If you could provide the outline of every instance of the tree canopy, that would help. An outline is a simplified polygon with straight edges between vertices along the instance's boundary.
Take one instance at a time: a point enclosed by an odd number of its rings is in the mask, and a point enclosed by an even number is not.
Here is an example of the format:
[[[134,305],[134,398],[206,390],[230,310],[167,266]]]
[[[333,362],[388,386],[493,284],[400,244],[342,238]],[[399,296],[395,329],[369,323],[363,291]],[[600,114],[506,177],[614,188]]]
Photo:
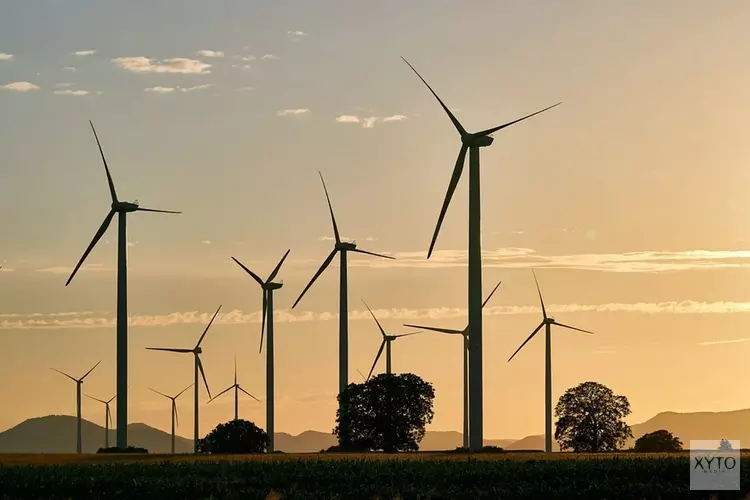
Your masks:
[[[682,450],[682,443],[680,439],[667,430],[662,429],[649,433],[645,434],[636,440],[634,448],[635,452],[673,452]]]
[[[728,451],[733,450],[733,447],[730,441],[726,439],[721,439],[718,449],[720,451]]]
[[[425,435],[425,426],[432,421],[434,414],[433,410],[434,392],[433,386],[416,375],[407,373],[396,375],[381,374],[362,384],[351,383],[339,396],[340,408],[337,412],[336,425],[334,433],[338,438],[342,451],[370,451],[381,450],[386,452],[409,451],[418,451],[418,444]],[[348,436],[342,436],[342,429],[348,429]]]
[[[198,453],[228,454],[263,453],[267,451],[270,441],[265,431],[257,426],[252,422],[245,420],[240,419],[236,420],[232,420],[226,423],[220,424],[205,437],[198,440]]]
[[[614,451],[622,447],[627,439],[633,437],[631,429],[622,419],[631,412],[629,402],[625,396],[615,395],[612,390],[601,384],[589,381],[567,390],[559,400],[555,410],[555,416],[559,418],[556,423],[555,437],[563,451],[571,449],[576,452],[589,452]]]

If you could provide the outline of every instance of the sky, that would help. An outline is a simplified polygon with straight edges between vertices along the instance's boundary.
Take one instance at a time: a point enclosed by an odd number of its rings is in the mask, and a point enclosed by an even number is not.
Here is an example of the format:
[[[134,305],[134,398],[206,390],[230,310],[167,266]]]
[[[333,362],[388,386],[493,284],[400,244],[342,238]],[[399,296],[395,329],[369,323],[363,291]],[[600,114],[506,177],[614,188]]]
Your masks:
[[[152,208],[183,211],[180,215],[138,213],[128,218],[130,395],[129,420],[169,430],[169,402],[148,389],[174,394],[192,382],[192,360],[186,355],[147,351],[144,347],[192,347],[218,305],[223,309],[203,343],[203,361],[213,394],[232,384],[233,357],[237,355],[240,385],[265,402],[265,354],[259,354],[261,290],[231,259],[232,255],[265,278],[288,248],[292,250],[279,275],[285,285],[276,294],[276,430],[293,433],[334,428],[338,374],[338,259],[291,311],[291,305],[330,251],[333,233],[318,170],[325,178],[342,236],[355,239],[360,248],[397,257],[393,262],[367,256],[349,257],[350,381],[370,370],[381,336],[362,304],[364,298],[390,333],[406,332],[408,322],[463,329],[467,321],[467,179],[461,180],[430,261],[425,257],[460,144],[459,136],[431,94],[399,57],[407,57],[469,130],[484,130],[561,101],[557,108],[495,134],[494,145],[482,150],[482,232],[484,293],[503,282],[484,312],[484,436],[513,439],[544,431],[544,337],[535,338],[508,364],[509,357],[541,320],[531,268],[535,268],[549,309],[559,321],[596,332],[553,331],[553,398],[582,381],[599,381],[630,400],[634,424],[663,411],[718,411],[750,407],[740,381],[750,376],[750,293],[749,185],[750,54],[750,4],[743,0],[569,1],[412,0],[408,2],[169,0],[116,2],[40,0],[33,2],[0,1],[0,330],[0,431],[33,416],[75,413],[75,385],[49,368],[80,376],[102,359],[84,384],[84,393],[106,400],[115,392],[116,230],[111,227],[69,287],[64,283],[110,207],[106,181],[88,119],[96,125],[120,198]],[[424,332],[393,343],[393,370],[418,374],[436,387],[435,418],[428,430],[461,430],[461,338]],[[232,395],[210,402],[201,389],[201,433],[233,417]],[[240,415],[265,427],[264,405],[247,398],[240,401]],[[192,436],[192,394],[180,397],[180,435]],[[103,425],[104,405],[85,399],[82,416]]]

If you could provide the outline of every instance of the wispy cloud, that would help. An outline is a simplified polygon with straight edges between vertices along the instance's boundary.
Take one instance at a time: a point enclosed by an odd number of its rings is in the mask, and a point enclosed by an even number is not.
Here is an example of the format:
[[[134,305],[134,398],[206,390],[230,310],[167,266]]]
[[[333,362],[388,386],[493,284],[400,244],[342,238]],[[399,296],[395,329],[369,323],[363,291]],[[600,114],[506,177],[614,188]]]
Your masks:
[[[4,89],[9,90],[20,92],[26,92],[31,91],[38,90],[41,88],[33,83],[28,82],[14,82],[4,85],[0,85],[0,89]]]
[[[68,89],[64,90],[55,90],[52,92],[56,95],[79,96],[85,96],[89,94],[90,92],[86,90],[73,90]]]
[[[202,240],[201,243],[205,245],[210,245],[213,243],[209,240]]]
[[[365,117],[367,118],[363,118],[363,128],[374,128],[375,125],[379,118],[375,117]]]
[[[262,57],[263,60],[275,60],[279,59],[278,57],[272,54],[268,53],[266,55],[265,53]]]
[[[147,92],[160,93],[169,93],[174,92],[176,88],[174,87],[154,86],[156,87],[152,87],[146,88],[143,90]]]
[[[89,50],[82,50],[74,52],[73,54],[77,56],[87,56],[92,55],[96,53],[96,50],[91,49]]]
[[[179,88],[181,92],[190,92],[198,90],[203,90],[214,86],[214,84],[202,84],[204,85],[199,85],[191,87],[183,88],[185,87],[177,87]]]
[[[74,267],[62,266],[55,266],[53,267],[38,269],[37,268],[36,272],[48,273],[57,274],[69,274],[73,272]],[[112,270],[107,268],[102,264],[83,264],[79,270],[79,272],[99,271]]]
[[[360,119],[356,116],[352,115],[341,115],[337,117],[336,116],[335,120],[340,123],[351,123],[356,124],[360,123]]]
[[[197,54],[205,57],[218,58],[222,58],[226,55],[223,51],[205,50],[206,49],[197,51]]]
[[[397,114],[385,117],[370,116],[361,118],[355,115],[340,115],[335,118],[336,122],[340,123],[357,124],[362,124],[362,128],[374,128],[377,123],[387,123],[401,121],[407,119],[406,115]]]
[[[239,55],[234,57],[241,60],[244,62],[251,62],[255,60],[256,60],[256,56],[252,55],[248,55],[242,56],[244,55]]]
[[[236,91],[243,92],[252,91],[256,90],[255,87],[249,86],[243,86],[245,87],[240,87],[236,89]]]
[[[406,120],[407,116],[399,114],[394,114],[396,115],[393,115],[382,118],[383,123]]]
[[[625,313],[656,314],[717,314],[750,313],[750,302],[699,302],[689,300],[654,303],[563,304],[551,304],[546,307],[549,313]],[[53,313],[57,316],[41,313],[34,317],[13,313],[0,316],[0,329],[53,329],[76,328],[111,328],[117,322],[113,316],[88,313]],[[467,309],[439,307],[422,309],[377,309],[373,311],[379,319],[391,319],[405,321],[425,320],[432,321],[454,318],[467,318]],[[157,315],[129,315],[129,326],[134,327],[162,327],[187,324],[206,324],[213,315],[213,311],[208,312],[188,311]],[[285,309],[274,311],[274,321],[285,323],[323,321],[334,321],[339,318],[336,312],[298,312]],[[217,317],[215,323],[226,325],[252,324],[261,322],[261,311],[247,312],[235,309]],[[484,309],[484,316],[519,315],[537,315],[541,313],[539,306],[504,306],[488,307]],[[365,309],[349,311],[349,319],[354,321],[361,320],[371,321],[370,313]]]
[[[77,71],[76,67],[71,66],[67,66],[62,68],[64,69],[62,70],[70,72],[75,72]]]
[[[722,340],[714,341],[710,341],[700,342],[696,344],[702,346],[717,345],[728,344],[741,343],[745,342],[750,341],[750,338],[741,338],[737,339]]]
[[[183,92],[183,93],[206,89],[211,87],[215,84],[204,84],[191,87],[165,87],[161,86],[151,87],[144,89],[144,91],[163,94],[167,93],[171,93],[177,91]]]
[[[290,116],[296,116],[308,114],[311,112],[309,108],[298,108],[294,109],[286,109],[277,111],[277,115],[281,117]]]
[[[300,41],[305,37],[308,35],[304,32],[299,30],[288,30],[287,35],[291,40],[295,42]]]
[[[159,61],[154,59],[143,57],[119,57],[111,60],[119,67],[133,72],[146,73],[169,73],[192,74],[208,74],[212,65],[198,60],[185,58],[172,58]]]
[[[14,60],[14,56],[12,54],[4,53],[0,53],[0,61]]]
[[[249,70],[251,69],[251,65],[247,64],[234,64],[233,63],[232,68],[242,69],[245,70]]]
[[[344,241],[378,241],[378,238],[373,237],[369,237],[352,238],[345,236],[339,236]],[[335,238],[330,236],[321,236],[317,238],[320,241],[335,241]]]

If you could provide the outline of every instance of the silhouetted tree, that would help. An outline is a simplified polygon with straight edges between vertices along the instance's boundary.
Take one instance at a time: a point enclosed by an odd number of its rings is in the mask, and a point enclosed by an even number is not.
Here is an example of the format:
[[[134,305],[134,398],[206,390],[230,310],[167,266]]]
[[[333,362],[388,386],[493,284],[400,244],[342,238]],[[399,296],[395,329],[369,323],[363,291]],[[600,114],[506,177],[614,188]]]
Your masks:
[[[434,391],[433,386],[416,375],[408,373],[397,375],[381,374],[362,384],[351,383],[344,392],[339,395],[340,408],[337,412],[336,425],[334,433],[338,438],[341,451],[367,451],[382,450],[390,453],[400,451],[418,451],[418,444],[425,435],[425,426],[432,421],[434,414],[433,409]],[[348,429],[349,436],[341,436],[342,428]]]
[[[229,454],[264,453],[267,451],[270,441],[265,431],[257,426],[252,422],[246,420],[238,419],[219,425],[204,438],[198,441],[198,453]]]
[[[634,448],[635,452],[673,452],[682,450],[682,444],[681,440],[668,431],[664,429],[645,434],[636,440]]]
[[[623,446],[627,438],[633,437],[631,429],[622,419],[630,413],[630,406],[626,397],[615,395],[612,390],[601,384],[594,382],[585,382],[573,388],[568,389],[559,400],[555,410],[555,416],[559,418],[556,423],[555,437],[563,451],[570,449],[576,452],[589,452],[614,451]]]
[[[734,450],[730,441],[726,439],[721,439],[718,449],[720,451],[727,451]]]

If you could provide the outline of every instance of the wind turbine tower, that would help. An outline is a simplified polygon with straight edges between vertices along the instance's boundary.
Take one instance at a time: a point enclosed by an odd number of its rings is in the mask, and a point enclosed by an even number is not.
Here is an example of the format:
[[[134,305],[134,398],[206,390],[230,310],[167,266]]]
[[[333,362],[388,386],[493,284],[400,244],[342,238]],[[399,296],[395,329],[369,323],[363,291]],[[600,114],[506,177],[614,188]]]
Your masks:
[[[104,447],[109,449],[109,427],[111,423],[112,419],[111,420],[110,403],[116,398],[116,394],[108,400],[103,400],[87,395],[86,396],[93,400],[97,401],[105,405],[105,443]]]
[[[171,400],[171,454],[175,454],[175,428],[178,423],[178,413],[176,405],[176,399],[194,384],[191,384],[184,389],[174,397],[169,396],[154,389],[149,388],[154,392]]]
[[[82,417],[81,413],[82,411],[82,403],[81,399],[82,391],[82,384],[84,380],[101,362],[101,359],[85,374],[79,379],[77,379],[66,373],[51,367],[51,369],[67,377],[76,382],[76,396],[77,418],[77,434],[76,449],[77,454],[82,454],[82,433],[81,429]]]
[[[258,402],[262,402],[254,396],[248,392],[238,384],[237,379],[237,371],[236,358],[235,356],[234,369],[234,384],[222,391],[211,399],[208,403],[212,402],[223,394],[233,389],[234,389],[234,420],[239,420],[238,411],[238,403],[239,399],[238,397],[239,391],[241,391]]]

